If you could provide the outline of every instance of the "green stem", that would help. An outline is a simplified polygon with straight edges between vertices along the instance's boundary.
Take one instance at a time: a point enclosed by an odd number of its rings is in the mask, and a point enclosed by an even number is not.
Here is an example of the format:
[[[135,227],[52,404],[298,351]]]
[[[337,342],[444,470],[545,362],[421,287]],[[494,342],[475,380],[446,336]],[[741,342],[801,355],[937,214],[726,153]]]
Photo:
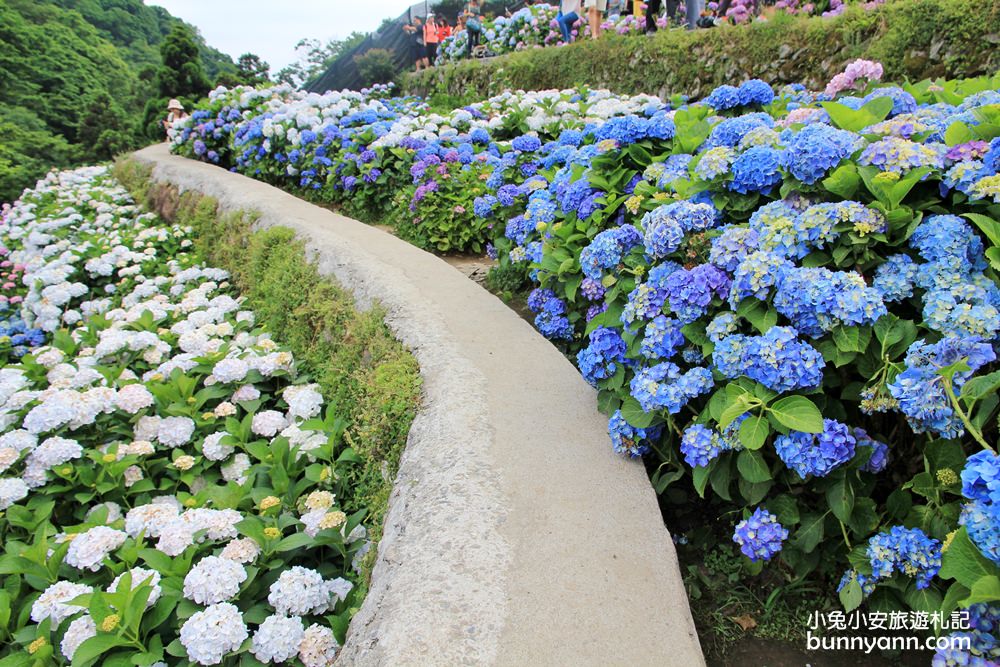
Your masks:
[[[838,522],[840,525],[843,537],[848,550],[852,550],[853,548],[849,539],[845,524],[838,519]]]
[[[996,450],[987,443],[982,434],[971,422],[968,416],[962,408],[954,392],[951,380],[946,377],[942,377],[943,385],[955,412],[959,417],[967,430],[980,445],[987,450],[995,454]]]

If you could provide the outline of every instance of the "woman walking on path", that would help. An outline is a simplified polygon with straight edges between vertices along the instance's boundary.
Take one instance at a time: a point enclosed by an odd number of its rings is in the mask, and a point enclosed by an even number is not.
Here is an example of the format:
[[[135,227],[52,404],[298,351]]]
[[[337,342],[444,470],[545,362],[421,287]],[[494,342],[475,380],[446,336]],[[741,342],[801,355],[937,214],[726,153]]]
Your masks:
[[[562,33],[564,42],[568,44],[572,41],[572,27],[580,18],[580,0],[561,0],[559,13],[557,17],[557,22]]]
[[[478,0],[470,0],[467,5],[463,13],[467,34],[467,57],[471,57],[474,48],[478,46],[481,38],[482,30],[482,18]]]

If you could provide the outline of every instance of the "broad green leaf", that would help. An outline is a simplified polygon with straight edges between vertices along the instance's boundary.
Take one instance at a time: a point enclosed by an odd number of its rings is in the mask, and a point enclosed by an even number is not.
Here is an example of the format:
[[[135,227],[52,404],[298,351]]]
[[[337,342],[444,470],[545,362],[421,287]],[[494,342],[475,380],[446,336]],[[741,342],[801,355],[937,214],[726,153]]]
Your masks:
[[[764,415],[756,415],[754,414],[747,417],[741,424],[739,430],[739,440],[747,450],[758,450],[763,446],[770,432],[769,422]]]
[[[962,606],[967,606],[981,602],[994,603],[1000,600],[1000,578],[994,575],[979,578],[973,585],[969,596],[961,602]]]
[[[858,608],[863,600],[863,591],[856,577],[852,577],[849,583],[842,588],[839,594],[840,601],[846,612],[850,612]]]
[[[753,484],[766,482],[771,480],[772,476],[768,466],[763,457],[759,452],[747,450],[743,450],[738,457],[737,462],[737,468],[742,478]]]
[[[820,433],[823,429],[823,422],[822,415],[814,403],[803,395],[791,395],[777,401],[767,408],[773,417],[782,425],[793,430],[809,433]]]
[[[983,556],[969,538],[964,525],[955,534],[950,544],[943,554],[942,559],[942,566],[938,575],[943,579],[953,579],[966,586],[971,590],[979,579],[989,576],[996,576],[999,570],[996,565]]]
[[[634,398],[630,396],[623,403],[621,409],[622,417],[632,426],[636,428],[646,428],[652,425],[656,414],[644,412],[638,401]]]
[[[826,495],[827,501],[830,508],[838,519],[845,523],[849,522],[854,508],[854,491],[851,485],[845,478],[835,483],[827,490]]]
[[[808,553],[814,550],[824,536],[824,531],[825,515],[817,514],[803,514],[800,526],[791,539],[792,543],[804,552]]]

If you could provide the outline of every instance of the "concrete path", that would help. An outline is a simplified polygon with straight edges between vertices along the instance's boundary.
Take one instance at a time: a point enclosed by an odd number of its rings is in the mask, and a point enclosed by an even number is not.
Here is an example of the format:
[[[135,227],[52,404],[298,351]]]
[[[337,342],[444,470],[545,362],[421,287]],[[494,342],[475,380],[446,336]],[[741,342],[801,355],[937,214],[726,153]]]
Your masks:
[[[568,360],[502,302],[438,258],[384,232],[307,203],[276,188],[212,166],[170,155],[165,144],[136,152],[136,159],[154,166],[154,179],[215,197],[225,211],[250,210],[260,213],[260,226],[289,226],[305,241],[321,269],[355,294],[361,307],[378,300],[388,311],[387,323],[418,360],[424,382],[424,402],[411,431],[393,493],[369,596],[354,620],[339,665],[629,665],[704,665],[672,544],[642,465],[614,456],[608,439],[605,418],[597,411],[595,394]]]

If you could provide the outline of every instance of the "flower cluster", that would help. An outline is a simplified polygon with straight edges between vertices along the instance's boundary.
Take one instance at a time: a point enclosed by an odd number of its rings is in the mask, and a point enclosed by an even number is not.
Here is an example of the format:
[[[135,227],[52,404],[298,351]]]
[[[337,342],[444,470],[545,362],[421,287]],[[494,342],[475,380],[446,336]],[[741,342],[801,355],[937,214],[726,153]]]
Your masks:
[[[192,250],[191,229],[168,225],[139,208],[103,167],[51,174],[5,214],[2,239],[26,289],[17,313],[45,338],[18,362],[0,367],[0,518],[6,554],[20,553],[17,574],[34,578],[40,568],[49,580],[40,595],[18,589],[9,598],[18,637],[3,652],[21,650],[20,639],[49,641],[69,663],[88,639],[117,631],[123,624],[154,653],[174,641],[172,654],[202,665],[221,664],[253,635],[252,653],[263,662],[299,659],[306,665],[330,665],[359,596],[351,591],[367,538],[359,513],[349,516],[335,504],[344,487],[336,414],[321,417],[325,401],[317,385],[306,383],[291,353],[255,324],[255,315],[231,289],[228,272],[201,264]],[[100,658],[128,661],[121,644],[107,643]],[[269,600],[277,616],[251,616],[242,611]],[[311,506],[324,514],[314,526],[307,516]],[[262,592],[259,582],[269,578],[276,582]],[[316,563],[323,573],[299,565]]]

